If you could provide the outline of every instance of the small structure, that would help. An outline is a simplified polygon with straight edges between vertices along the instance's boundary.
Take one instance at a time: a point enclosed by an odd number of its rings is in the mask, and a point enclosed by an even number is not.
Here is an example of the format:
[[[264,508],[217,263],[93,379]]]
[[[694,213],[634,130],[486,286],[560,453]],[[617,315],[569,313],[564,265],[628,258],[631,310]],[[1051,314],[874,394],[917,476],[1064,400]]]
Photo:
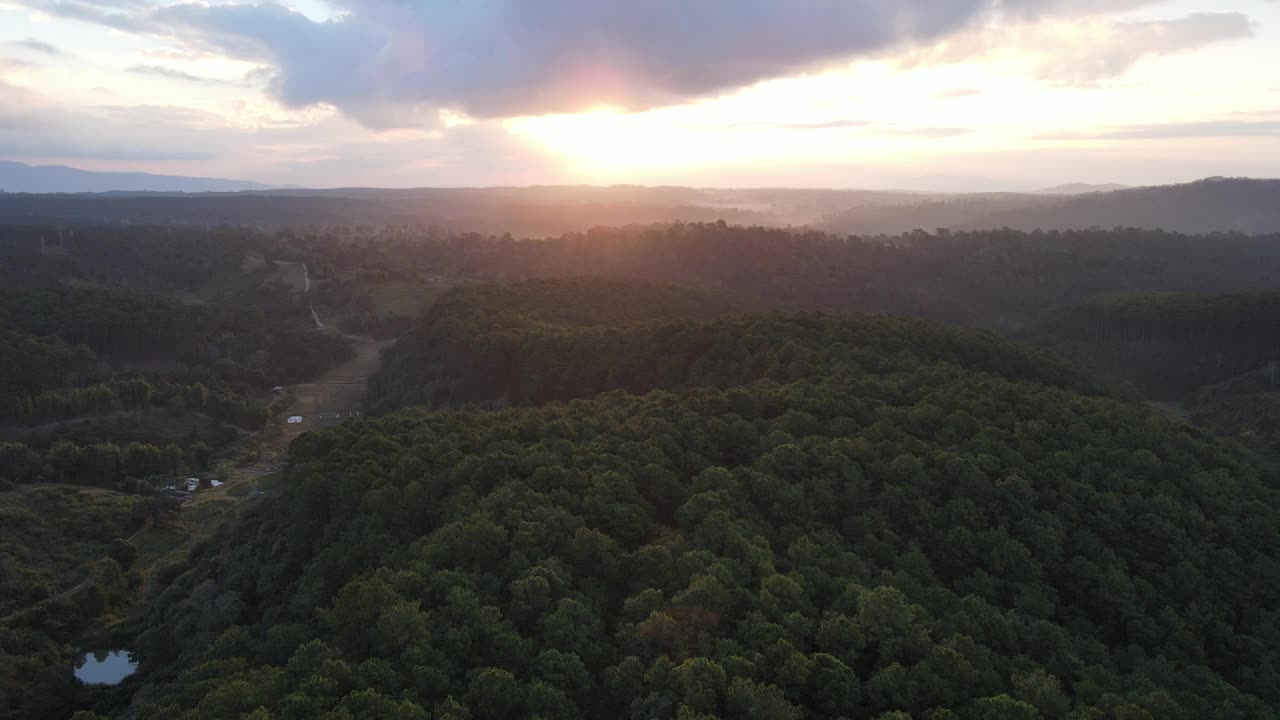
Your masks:
[[[166,488],[159,493],[160,496],[172,499],[181,504],[185,504],[191,501],[194,497],[193,493],[187,492],[172,488]]]

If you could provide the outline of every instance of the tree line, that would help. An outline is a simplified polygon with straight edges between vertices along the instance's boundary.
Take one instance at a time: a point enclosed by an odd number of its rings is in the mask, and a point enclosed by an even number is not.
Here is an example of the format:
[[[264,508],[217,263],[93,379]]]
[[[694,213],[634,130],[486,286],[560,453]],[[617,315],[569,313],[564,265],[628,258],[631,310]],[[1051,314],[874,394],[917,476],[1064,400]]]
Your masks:
[[[11,442],[0,444],[0,479],[21,483],[44,482],[72,483],[119,489],[129,492],[160,490],[150,478],[158,476],[166,479],[165,484],[172,484],[180,474],[207,470],[211,457],[210,448],[203,442],[196,441],[183,446],[173,442],[162,445],[138,442],[121,445],[111,442],[83,444],[58,439],[47,448],[33,448],[23,443]]]
[[[0,406],[0,422],[31,425],[66,421],[124,411],[138,411],[156,407],[180,408],[205,414],[215,419],[252,431],[261,430],[271,415],[270,404],[246,398],[229,390],[225,383],[216,383],[213,389],[201,383],[186,385],[164,382],[154,384],[141,378],[102,383],[80,388],[64,388],[10,400],[6,405]]]

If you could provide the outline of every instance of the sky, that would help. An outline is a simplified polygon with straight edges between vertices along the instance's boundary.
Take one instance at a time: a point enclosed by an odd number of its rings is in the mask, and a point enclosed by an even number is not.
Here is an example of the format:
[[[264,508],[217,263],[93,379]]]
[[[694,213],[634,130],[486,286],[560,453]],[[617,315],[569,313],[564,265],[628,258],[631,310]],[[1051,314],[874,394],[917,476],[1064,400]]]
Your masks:
[[[232,178],[284,185],[400,187],[618,183],[734,187],[894,188],[953,191],[1027,190],[1067,183],[1167,184],[1218,175],[1272,177],[1280,166],[1280,0],[465,0],[295,0],[291,2],[130,0],[0,0],[0,159],[84,168]]]

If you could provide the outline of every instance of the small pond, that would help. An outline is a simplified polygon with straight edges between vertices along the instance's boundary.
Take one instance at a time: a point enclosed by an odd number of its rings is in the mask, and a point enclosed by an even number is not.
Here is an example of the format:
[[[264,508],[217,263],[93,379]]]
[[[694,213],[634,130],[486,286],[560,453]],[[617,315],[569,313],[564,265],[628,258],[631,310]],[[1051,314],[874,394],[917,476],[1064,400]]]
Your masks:
[[[102,651],[94,653],[87,653],[77,662],[74,672],[76,678],[85,684],[104,685],[117,685],[136,671],[137,663],[128,651]]]

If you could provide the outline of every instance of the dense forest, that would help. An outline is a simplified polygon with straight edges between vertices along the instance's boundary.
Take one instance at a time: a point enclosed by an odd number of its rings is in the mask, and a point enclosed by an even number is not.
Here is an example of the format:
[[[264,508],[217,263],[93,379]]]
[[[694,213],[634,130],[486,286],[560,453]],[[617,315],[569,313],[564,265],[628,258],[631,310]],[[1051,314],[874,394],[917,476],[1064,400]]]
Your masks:
[[[306,323],[274,320],[260,310],[241,307],[184,303],[161,296],[118,289],[59,288],[45,289],[0,289],[0,327],[7,331],[3,339],[8,343],[35,343],[47,345],[40,352],[60,362],[60,369],[72,374],[82,369],[86,358],[81,348],[88,347],[96,360],[110,368],[126,370],[137,366],[171,371],[179,376],[212,377],[259,386],[310,377],[320,368],[343,357],[347,352],[342,338],[311,332]],[[1,352],[17,361],[26,354],[18,349]]]
[[[715,316],[741,316],[747,306],[733,297],[613,281],[538,281],[513,285],[485,285],[455,289],[437,301],[421,325],[384,354],[382,370],[370,380],[370,405],[381,411],[407,405],[531,405],[588,396],[616,388],[639,394],[658,388],[677,390],[700,386],[729,387],[767,378],[782,382],[822,376],[835,369],[892,367],[897,362],[910,362],[917,352],[932,352],[954,364],[1083,389],[1098,387],[1095,381],[1057,358],[1016,346],[989,333],[973,333],[884,317],[784,316],[749,316],[729,321],[714,321]]]
[[[586,394],[608,389],[608,370],[629,343],[636,357],[652,357],[655,331],[694,323],[706,357],[768,337],[719,379],[657,372],[650,394],[607,392],[594,398],[502,410],[408,410],[304,436],[295,442],[284,490],[195,552],[188,569],[156,584],[135,647],[144,672],[136,707],[140,718],[490,717],[773,718],[1275,718],[1280,541],[1275,472],[1245,453],[1094,385],[1067,364],[982,334],[884,318],[803,316],[684,320],[684,290],[654,314],[632,302],[659,289],[574,282],[456,291],[441,301],[462,328],[518,330],[530,345],[605,324],[613,330],[572,339]],[[548,354],[515,353],[510,369],[533,377],[566,377]],[[616,292],[620,302],[587,306],[577,300]],[[445,395],[440,405],[475,400]]]
[[[271,391],[274,385],[302,381],[351,356],[350,344],[339,336],[310,331],[301,322],[271,321],[258,310],[183,303],[160,296],[115,290],[58,287],[0,289],[0,457],[0,482],[57,481],[136,489],[142,479],[152,475],[175,475],[209,468],[209,439],[193,428],[203,417],[246,432],[261,431],[277,407]],[[193,425],[192,435],[178,439],[108,437],[84,442],[56,436],[64,423],[85,419],[109,419],[163,412],[172,424]],[[237,437],[235,430],[214,435],[224,443]]]
[[[1132,294],[1107,295],[1052,314],[1028,336],[1135,387],[1146,396],[1179,402],[1199,425],[1269,450],[1280,448],[1280,295],[1269,293],[1220,295]]]
[[[1035,330],[1038,338],[1069,355],[1128,380],[1149,395],[1175,398],[1202,386],[1219,383],[1280,361],[1280,294],[1267,293],[1212,296],[1132,293],[1102,296],[1086,303],[1056,312]]]
[[[1081,328],[1097,327],[1097,308],[1109,307],[1107,326],[1121,321],[1114,298],[1102,303],[1095,298],[1115,292],[1210,294],[1270,292],[1280,269],[1280,237],[1235,234],[1189,235],[1127,229],[1024,233],[1010,230],[840,237],[813,231],[697,223],[605,229],[538,239],[450,232],[416,225],[297,226],[270,232],[242,226],[0,226],[0,363],[7,380],[0,389],[0,414],[22,425],[123,409],[126,403],[102,391],[104,385],[142,375],[173,386],[204,384],[215,399],[215,413],[239,427],[251,427],[266,388],[309,377],[350,355],[336,334],[313,333],[312,308],[343,333],[390,338],[412,330],[416,339],[428,332],[418,315],[440,293],[457,284],[566,276],[600,276],[686,285],[733,297],[740,309],[890,313],[987,328],[1042,343],[1133,384],[1151,398],[1192,400],[1197,392],[1196,418],[1218,417],[1212,427],[1249,440],[1251,419],[1269,415],[1270,399],[1236,392],[1250,383],[1236,382],[1208,391],[1253,354],[1231,355],[1220,369],[1215,350],[1188,375],[1153,382],[1149,374],[1176,358],[1205,357],[1203,348],[1136,361],[1132,342],[1118,361],[1109,363]],[[810,197],[801,193],[785,201],[831,207],[840,193]],[[1145,378],[1114,371],[1140,368]],[[402,392],[383,386],[380,397]]]
[[[7,272],[16,284],[45,287],[67,276],[79,283],[118,284],[121,272],[133,289],[188,294],[217,305],[269,307],[274,315],[305,312],[274,271],[274,262],[304,262],[310,267],[315,304],[325,314],[369,321],[368,314],[385,313],[380,292],[390,288],[421,297],[434,280],[501,281],[578,276],[603,276],[726,291],[776,309],[890,313],[1005,331],[1025,330],[1043,322],[1049,313],[1106,293],[1141,292],[1213,294],[1272,291],[1280,269],[1280,236],[1227,233],[1192,235],[1133,229],[1018,232],[1014,230],[839,236],[812,230],[733,226],[722,222],[600,228],[543,238],[457,233],[418,225],[295,227],[272,233],[233,228],[81,227],[63,232],[65,250],[41,255],[41,236],[53,248],[56,227],[0,227],[0,276]],[[169,271],[172,254],[166,249],[169,236],[180,238],[196,261],[186,274]],[[400,317],[413,317],[419,308],[410,306]],[[247,269],[246,258],[254,258],[257,269]],[[117,266],[111,257],[131,258]]]
[[[1276,469],[1219,433],[1271,448],[1280,434],[1280,396],[1272,391],[1270,327],[1280,236],[1188,235],[1128,229],[1025,233],[1012,230],[839,237],[815,231],[694,223],[614,228],[529,240],[403,225],[287,228],[0,227],[0,518],[0,718],[222,718],[503,717],[1015,719],[1275,718],[1280,544]],[[227,516],[181,508],[161,490],[176,477],[225,475],[229,462],[256,462],[252,443],[292,402],[272,387],[309,381],[373,341],[400,337],[382,356],[363,418],[294,440],[283,476],[248,502],[214,495]],[[65,671],[76,647],[131,648],[140,673],[113,688],[77,684]],[[1195,424],[1171,420],[1138,400],[1176,395]],[[95,518],[92,533],[69,517]]]
[[[778,309],[889,313],[1006,331],[1032,327],[1053,310],[1079,303],[1099,294],[1123,291],[1213,293],[1271,290],[1280,268],[1280,237],[1225,234],[1196,236],[1127,229],[1027,233],[1009,230],[937,234],[921,232],[898,236],[835,236],[819,232],[709,223],[598,229],[546,239],[426,234],[411,229],[393,230],[362,240],[340,235],[292,235],[288,245],[313,258],[317,273],[342,283],[353,274],[380,280],[413,280],[432,275],[495,281],[594,275],[729,291]]]
[[[73,279],[77,284],[118,285],[141,291],[193,291],[216,283],[238,273],[246,254],[260,251],[270,243],[266,236],[252,229],[227,226],[207,228],[175,228],[167,226],[100,227],[33,225],[0,227],[0,278],[12,285],[51,286]]]

